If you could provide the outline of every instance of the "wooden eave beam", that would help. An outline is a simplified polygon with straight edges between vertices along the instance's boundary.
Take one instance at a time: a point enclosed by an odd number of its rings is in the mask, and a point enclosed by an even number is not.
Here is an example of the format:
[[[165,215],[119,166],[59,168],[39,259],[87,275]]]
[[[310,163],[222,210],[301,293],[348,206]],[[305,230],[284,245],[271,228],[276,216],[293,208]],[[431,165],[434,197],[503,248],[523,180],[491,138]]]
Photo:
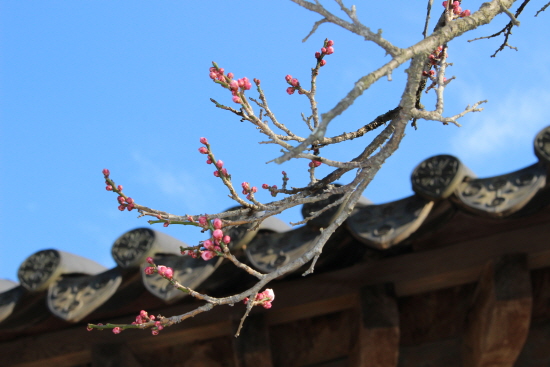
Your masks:
[[[363,287],[360,291],[360,303],[356,315],[358,319],[355,324],[357,328],[357,335],[352,342],[353,343],[352,352],[350,356],[350,366],[355,367],[397,367],[399,352],[400,329],[399,326],[399,313],[393,285],[389,283],[385,284]]]
[[[531,284],[529,271],[527,265],[527,256],[523,254],[508,254],[500,257],[488,263],[481,276],[479,281],[473,306],[468,316],[464,337],[463,356],[463,365],[470,367],[513,367],[525,343],[528,333],[530,324],[532,304]]]
[[[265,313],[250,314],[245,321],[238,337],[233,339],[233,347],[235,363],[235,367],[254,367],[258,366],[271,367],[273,366],[270,346],[268,326]],[[236,318],[233,322],[233,335],[236,335],[241,320]]]
[[[317,274],[302,279],[272,284],[277,296],[272,309],[266,312],[268,326],[353,308],[356,303],[360,287],[385,283],[394,283],[397,297],[428,292],[477,281],[487,261],[505,254],[525,252],[529,270],[550,267],[550,247],[548,243],[550,228],[547,221],[509,231],[501,231],[488,236],[473,239],[439,249],[402,255],[373,262],[367,262],[329,273]],[[165,346],[188,343],[231,334],[232,330],[230,318],[239,318],[244,311],[244,307],[222,307],[215,308],[206,315],[200,315],[179,325],[163,330],[160,335],[152,337],[149,331],[125,331],[118,335],[107,332],[86,332],[83,325],[55,332],[22,338],[0,344],[0,352],[6,365],[55,367],[70,366],[91,361],[90,344],[127,341],[131,349],[152,350]],[[198,303],[173,306],[153,311],[167,316],[184,313],[196,307]],[[135,316],[130,315],[113,320],[97,320],[102,322],[129,323]]]
[[[112,343],[110,344],[97,344],[93,346],[91,354],[92,358],[92,367],[142,367],[126,343]]]

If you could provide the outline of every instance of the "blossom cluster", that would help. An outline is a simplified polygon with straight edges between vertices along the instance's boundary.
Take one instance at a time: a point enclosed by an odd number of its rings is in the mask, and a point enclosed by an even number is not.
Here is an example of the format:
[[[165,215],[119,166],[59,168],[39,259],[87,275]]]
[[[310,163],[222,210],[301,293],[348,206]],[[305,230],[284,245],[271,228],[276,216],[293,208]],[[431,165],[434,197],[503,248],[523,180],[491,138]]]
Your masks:
[[[268,309],[272,307],[272,301],[273,303],[275,297],[274,292],[273,290],[268,288],[262,292],[257,294],[256,295],[253,302],[253,305],[256,305],[261,304],[264,308]],[[248,297],[243,300],[244,304],[248,304],[250,300]]]
[[[114,182],[109,178],[110,172],[108,169],[103,169],[102,173],[103,173],[105,179],[106,187],[106,191],[112,191],[118,194],[117,200],[119,204],[118,209],[123,212],[126,208],[129,211],[133,210],[135,206],[135,202],[131,197],[127,197],[122,194],[123,189],[122,185],[115,186]]]
[[[291,86],[287,88],[286,92],[290,95],[292,95],[297,89],[299,93],[300,94],[304,94],[303,89],[301,89],[300,84],[297,78],[293,78],[291,75],[287,75],[286,74],[285,79],[289,85],[290,84]]]
[[[213,173],[215,177],[219,177],[221,176],[229,178],[230,177],[228,173],[226,168],[223,168],[224,162],[220,160],[215,161],[212,154],[211,153],[209,144],[207,139],[201,136],[200,141],[200,142],[206,146],[202,147],[201,147],[197,150],[202,154],[206,154],[208,155],[208,159],[206,161],[207,164],[213,164],[213,162],[216,168],[217,168]]]
[[[149,315],[145,310],[141,310],[139,315],[137,316],[135,321],[130,324],[135,325],[139,325],[154,321],[155,325],[156,326],[152,328],[152,334],[154,335],[158,335],[160,330],[164,328],[161,321],[159,320],[155,321],[156,317],[153,315]],[[113,332],[115,332],[114,329]]]
[[[315,53],[315,57],[317,60],[317,66],[320,67],[326,65],[326,60],[324,60],[324,56],[329,55],[334,53],[334,41],[326,39],[323,46],[320,51]],[[285,78],[286,82],[290,85],[285,91],[290,95],[294,94],[295,91],[298,91],[299,94],[304,94],[305,92],[301,87],[298,79],[294,78],[290,75],[286,75]]]
[[[257,187],[255,186],[250,187],[249,183],[248,182],[244,182],[241,184],[242,190],[243,188],[242,193],[247,196],[245,197],[249,200],[252,200],[253,198],[253,194],[257,192]]]
[[[264,183],[262,186],[263,189],[269,190],[272,196],[275,197],[277,193],[277,189],[278,189],[277,185],[275,185],[269,186],[269,185]]]
[[[201,216],[198,220],[199,225],[205,229],[210,229],[212,232],[211,238],[204,241],[202,243],[198,250],[188,250],[182,249],[181,254],[197,258],[199,255],[203,260],[207,261],[216,256],[223,256],[223,252],[222,247],[228,245],[231,241],[231,237],[223,232],[223,221],[217,217],[210,221],[206,216]]]
[[[154,266],[146,267],[144,271],[146,275],[151,275],[157,273],[163,277],[169,280],[173,278],[174,273],[172,268],[161,265],[155,265],[152,257],[148,257],[147,262]]]
[[[324,47],[321,48],[320,52],[316,52],[315,54],[315,58],[319,61],[317,62],[322,66],[326,65],[326,60],[323,59],[325,55],[329,55],[335,52],[333,47],[335,41],[326,39],[324,43]]]
[[[440,46],[429,55],[428,60],[431,69],[432,67],[436,70],[423,71],[423,76],[428,78],[432,81],[431,85],[427,87],[425,92],[428,93],[431,89],[435,88],[438,82],[437,75],[436,75],[439,68],[445,57],[448,57],[448,54],[446,54],[446,49],[442,46]],[[447,78],[443,77],[443,82],[445,85],[448,83]]]
[[[453,1],[451,5],[452,7],[452,13],[454,17],[466,17],[470,16],[471,12],[468,9],[463,11],[460,5],[460,1]],[[443,1],[442,5],[447,9],[448,3],[447,1]]]
[[[277,194],[278,187],[277,185],[273,185],[271,186],[265,183],[263,185],[262,183],[262,188],[266,190],[269,190],[271,194],[271,196],[275,197]],[[282,177],[283,183],[283,191],[286,187],[286,185],[289,179],[286,172],[284,171],[282,171],[283,179]]]
[[[225,72],[224,68],[219,68],[216,63],[213,63],[214,66],[209,68],[209,74],[210,78],[216,81],[224,87],[230,90],[233,97],[232,98],[233,102],[240,104],[243,104],[242,97],[245,90],[250,90],[252,85],[247,77],[244,77],[240,79],[234,79],[234,74],[230,72],[226,75],[223,73]],[[254,82],[258,85],[260,84],[260,80],[254,78]]]

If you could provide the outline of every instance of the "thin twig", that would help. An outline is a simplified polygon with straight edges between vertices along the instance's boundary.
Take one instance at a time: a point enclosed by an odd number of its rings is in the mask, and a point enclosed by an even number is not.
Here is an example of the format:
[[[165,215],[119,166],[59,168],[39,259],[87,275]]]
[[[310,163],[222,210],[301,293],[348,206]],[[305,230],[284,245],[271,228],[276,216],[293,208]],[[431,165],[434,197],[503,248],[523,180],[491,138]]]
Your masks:
[[[433,0],[429,0],[428,3],[427,8],[427,12],[425,24],[424,29],[422,33],[422,34],[426,39],[428,30],[430,18],[432,5],[433,4]]]
[[[550,2],[549,2],[546,4],[538,11],[537,12],[535,15],[535,17],[537,17],[539,13],[543,12],[544,11],[550,6]]]

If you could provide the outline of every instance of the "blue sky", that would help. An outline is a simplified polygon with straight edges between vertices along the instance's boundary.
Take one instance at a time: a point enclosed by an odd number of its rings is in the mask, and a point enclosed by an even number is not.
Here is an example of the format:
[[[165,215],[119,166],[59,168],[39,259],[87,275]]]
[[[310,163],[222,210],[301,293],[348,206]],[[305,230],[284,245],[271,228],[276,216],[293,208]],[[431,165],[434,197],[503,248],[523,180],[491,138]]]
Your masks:
[[[109,167],[114,181],[125,186],[125,192],[139,203],[176,214],[216,213],[233,205],[227,193],[197,150],[200,136],[207,136],[218,159],[223,159],[237,186],[243,180],[260,187],[264,183],[280,185],[280,170],[288,171],[291,185],[298,186],[307,182],[307,162],[296,160],[280,166],[264,163],[278,155],[276,146],[256,144],[263,139],[256,130],[226,112],[214,108],[209,97],[231,106],[230,95],[207,77],[212,60],[239,77],[259,78],[278,119],[301,134],[306,133],[299,113],[309,110],[304,96],[287,96],[284,75],[290,74],[305,82],[324,38],[334,39],[336,52],[328,57],[318,81],[320,111],[330,110],[358,78],[389,60],[378,47],[333,25],[324,25],[305,43],[300,42],[320,17],[288,1],[125,1],[16,1],[0,0],[0,162],[3,173],[0,185],[0,249],[3,259],[0,278],[15,280],[18,266],[28,256],[41,249],[53,248],[90,258],[108,267],[115,266],[109,251],[116,238],[130,229],[149,225],[134,212],[118,212],[115,194],[105,192],[101,170]],[[527,7],[510,41],[520,51],[504,50],[495,58],[489,57],[503,40],[499,39],[467,43],[468,39],[493,33],[508,23],[506,16],[450,43],[450,74],[457,77],[446,90],[446,113],[452,115],[478,100],[489,99],[484,112],[462,118],[462,128],[421,121],[418,130],[409,129],[400,150],[387,163],[364,195],[377,204],[412,195],[409,175],[416,165],[430,156],[446,153],[456,155],[481,178],[506,173],[536,162],[531,142],[538,131],[550,124],[546,113],[550,100],[550,56],[546,37],[550,30],[547,11],[534,18],[537,9]],[[358,5],[359,18],[374,31],[382,27],[385,37],[402,48],[421,40],[426,2],[404,1],[384,9],[384,2],[364,2]],[[397,105],[404,83],[404,66],[393,73],[393,81],[381,81],[365,93],[348,112],[332,122],[328,136],[354,130]],[[367,137],[330,149],[327,158],[352,159],[372,137]],[[194,245],[205,236],[190,227],[172,226],[166,229],[158,225],[154,228]],[[287,222],[301,218],[295,209],[281,218]],[[462,7],[477,10],[482,1],[467,2]],[[433,107],[433,96],[426,96],[425,105]],[[271,198],[265,193],[258,198],[267,201]],[[337,13],[332,2],[325,1]]]

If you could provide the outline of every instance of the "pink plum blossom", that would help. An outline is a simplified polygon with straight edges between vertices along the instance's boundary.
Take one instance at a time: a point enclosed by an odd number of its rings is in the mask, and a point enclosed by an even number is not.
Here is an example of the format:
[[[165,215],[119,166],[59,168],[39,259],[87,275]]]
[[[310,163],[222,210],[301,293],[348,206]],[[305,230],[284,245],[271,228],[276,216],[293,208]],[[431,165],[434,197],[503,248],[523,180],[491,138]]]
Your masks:
[[[214,252],[210,251],[203,251],[201,254],[202,259],[206,261],[211,260],[214,256],[215,255]]]
[[[223,231],[220,229],[216,229],[213,231],[213,235],[212,235],[214,239],[220,241],[223,237]]]
[[[221,229],[223,225],[223,223],[221,219],[219,218],[215,218],[213,221],[213,227],[216,229]]]

